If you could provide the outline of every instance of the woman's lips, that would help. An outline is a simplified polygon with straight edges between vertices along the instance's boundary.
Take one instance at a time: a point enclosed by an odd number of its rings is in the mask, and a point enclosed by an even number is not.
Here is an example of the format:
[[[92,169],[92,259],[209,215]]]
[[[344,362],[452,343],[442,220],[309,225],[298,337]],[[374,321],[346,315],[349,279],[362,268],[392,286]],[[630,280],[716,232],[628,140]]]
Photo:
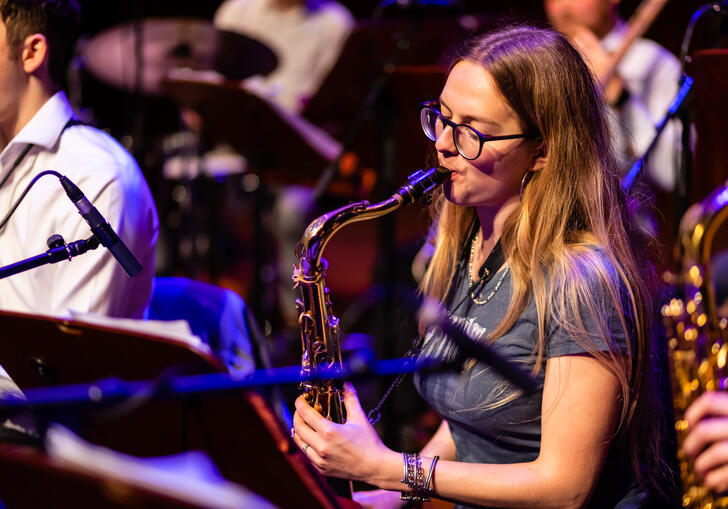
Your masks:
[[[451,173],[451,176],[458,172],[450,168],[443,165],[439,165],[440,168],[446,171]]]

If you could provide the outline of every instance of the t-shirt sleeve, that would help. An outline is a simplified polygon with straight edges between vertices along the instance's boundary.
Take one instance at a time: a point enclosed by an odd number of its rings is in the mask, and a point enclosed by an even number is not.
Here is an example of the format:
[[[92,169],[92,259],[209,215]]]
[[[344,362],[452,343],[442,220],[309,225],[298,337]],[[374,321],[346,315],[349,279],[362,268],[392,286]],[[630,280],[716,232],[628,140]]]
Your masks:
[[[595,277],[588,277],[581,288],[575,290],[577,304],[573,306],[565,306],[566,310],[560,312],[552,312],[545,351],[547,358],[566,355],[614,351],[626,355],[630,354],[629,338],[632,337],[633,322],[627,301],[625,288],[620,284],[616,290],[618,303],[612,298],[606,282]],[[620,315],[617,306],[622,306],[624,321],[620,319]]]

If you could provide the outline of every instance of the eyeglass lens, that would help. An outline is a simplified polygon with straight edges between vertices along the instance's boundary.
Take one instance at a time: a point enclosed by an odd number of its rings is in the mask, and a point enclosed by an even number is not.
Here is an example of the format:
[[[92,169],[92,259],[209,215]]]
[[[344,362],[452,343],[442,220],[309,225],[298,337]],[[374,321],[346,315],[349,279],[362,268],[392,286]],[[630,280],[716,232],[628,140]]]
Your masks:
[[[472,129],[465,125],[456,125],[453,131],[453,137],[455,145],[459,153],[464,157],[468,159],[474,159],[478,157],[481,145],[479,137]],[[421,124],[426,136],[433,141],[437,141],[445,128],[445,124],[442,118],[437,111],[431,108],[423,108],[421,112]]]

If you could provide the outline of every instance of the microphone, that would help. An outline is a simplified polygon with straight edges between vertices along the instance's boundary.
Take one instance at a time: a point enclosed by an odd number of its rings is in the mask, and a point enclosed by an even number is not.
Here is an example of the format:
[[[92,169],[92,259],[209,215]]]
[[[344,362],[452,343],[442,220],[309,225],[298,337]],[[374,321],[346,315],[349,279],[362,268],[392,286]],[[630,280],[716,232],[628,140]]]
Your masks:
[[[77,208],[80,214],[89,225],[92,232],[102,245],[109,250],[114,257],[130,277],[138,275],[142,270],[142,266],[126,246],[116,233],[111,226],[85,196],[79,188],[65,176],[59,176],[61,183],[67,195]]]
[[[438,326],[451,339],[464,355],[489,365],[498,374],[526,393],[531,394],[537,390],[537,382],[532,376],[488,346],[473,339],[466,331],[462,325],[456,323],[445,311],[439,302],[433,299],[426,298],[420,310],[420,317],[427,326]]]

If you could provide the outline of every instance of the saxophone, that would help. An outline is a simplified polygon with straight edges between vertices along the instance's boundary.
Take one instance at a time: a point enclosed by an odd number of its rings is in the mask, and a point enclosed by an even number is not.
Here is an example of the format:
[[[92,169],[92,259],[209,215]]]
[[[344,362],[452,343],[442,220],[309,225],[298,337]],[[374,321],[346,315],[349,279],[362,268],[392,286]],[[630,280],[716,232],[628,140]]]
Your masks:
[[[711,271],[710,257],[713,240],[722,223],[728,218],[728,181],[702,202],[692,206],[682,218],[679,231],[679,241],[675,252],[682,263],[680,275],[674,278],[681,295],[674,298],[661,309],[668,336],[668,351],[671,376],[680,473],[683,488],[682,507],[706,509],[728,508],[728,496],[717,496],[698,482],[691,462],[682,451],[682,445],[687,432],[687,422],[684,418],[684,413],[692,402],[704,392],[726,388],[728,349],[728,334],[725,317],[719,317]]]
[[[353,203],[322,215],[310,223],[295,250],[299,263],[294,265],[293,278],[294,289],[300,289],[301,297],[296,302],[302,346],[302,375],[307,376],[319,369],[325,369],[334,372],[342,367],[342,360],[339,333],[339,319],[333,315],[330,295],[325,285],[327,262],[322,256],[324,248],[336,232],[348,224],[380,217],[415,202],[429,193],[450,177],[450,171],[440,167],[427,170],[420,170],[410,175],[407,183],[388,199],[373,205],[366,201]],[[344,423],[346,419],[341,383],[333,380],[305,381],[300,386],[306,401],[323,416],[336,423]],[[334,485],[334,489],[342,496],[350,495],[350,489]]]

